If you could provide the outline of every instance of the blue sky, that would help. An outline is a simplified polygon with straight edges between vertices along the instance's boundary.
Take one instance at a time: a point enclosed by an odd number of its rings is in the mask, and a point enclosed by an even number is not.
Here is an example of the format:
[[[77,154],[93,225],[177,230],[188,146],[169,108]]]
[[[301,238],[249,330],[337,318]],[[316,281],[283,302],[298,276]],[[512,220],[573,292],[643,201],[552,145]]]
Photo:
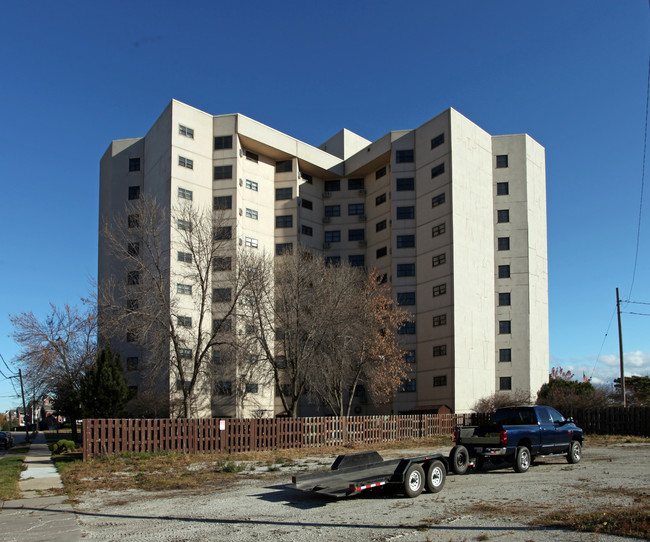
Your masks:
[[[9,363],[17,354],[7,315],[29,310],[44,317],[51,303],[75,303],[90,290],[90,279],[96,275],[99,159],[112,139],[143,136],[173,97],[212,114],[241,113],[316,146],[344,127],[372,141],[391,130],[414,128],[451,106],[492,134],[528,133],[546,148],[549,264],[550,362],[603,382],[618,374],[617,319],[612,320],[617,286],[622,298],[650,304],[650,186],[646,186],[636,276],[632,287],[643,170],[650,11],[646,0],[546,2],[496,1],[415,1],[245,2],[130,2],[5,2],[0,25],[0,59],[4,74],[0,89],[4,128],[0,133],[4,194],[0,201],[0,278],[4,286],[0,299],[0,352]],[[625,304],[623,318],[626,374],[650,374],[650,317],[628,313],[650,313],[650,305]],[[17,404],[11,386],[0,377],[0,412]]]

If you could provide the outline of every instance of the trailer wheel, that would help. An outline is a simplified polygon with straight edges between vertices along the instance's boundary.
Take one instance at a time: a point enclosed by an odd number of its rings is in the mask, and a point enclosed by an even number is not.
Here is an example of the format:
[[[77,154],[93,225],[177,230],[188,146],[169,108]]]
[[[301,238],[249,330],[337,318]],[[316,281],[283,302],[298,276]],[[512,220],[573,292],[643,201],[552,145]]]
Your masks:
[[[579,463],[581,458],[581,446],[579,442],[575,440],[571,442],[567,456],[568,463],[573,464]]]
[[[418,464],[412,464],[406,472],[404,483],[404,492],[407,497],[412,498],[416,497],[421,494],[424,488],[424,482],[425,478],[423,468]]]
[[[524,473],[528,470],[530,466],[531,460],[530,452],[528,448],[524,446],[519,446],[516,450],[515,460],[514,465],[514,470],[519,473]]]
[[[467,470],[469,462],[469,455],[467,450],[464,446],[460,445],[455,445],[452,449],[450,453],[450,461],[451,467],[453,472],[457,474],[464,474]]]
[[[441,491],[444,486],[446,478],[446,469],[442,462],[438,460],[428,462],[425,466],[426,470],[425,488],[429,492],[436,493]]]

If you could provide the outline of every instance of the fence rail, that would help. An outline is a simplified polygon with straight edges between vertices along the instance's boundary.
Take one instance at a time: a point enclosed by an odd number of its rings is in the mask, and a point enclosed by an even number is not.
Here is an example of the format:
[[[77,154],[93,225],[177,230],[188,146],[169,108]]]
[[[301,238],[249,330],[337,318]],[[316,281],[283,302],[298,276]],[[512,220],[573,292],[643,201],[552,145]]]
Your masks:
[[[83,421],[83,459],[129,451],[135,452],[174,451],[189,453],[213,453],[320,447],[353,444],[390,442],[452,434],[457,425],[472,425],[489,422],[489,414],[432,414],[387,416],[253,419],[89,419]],[[569,413],[587,434],[622,434],[650,436],[650,407],[613,408],[592,410],[575,410]]]

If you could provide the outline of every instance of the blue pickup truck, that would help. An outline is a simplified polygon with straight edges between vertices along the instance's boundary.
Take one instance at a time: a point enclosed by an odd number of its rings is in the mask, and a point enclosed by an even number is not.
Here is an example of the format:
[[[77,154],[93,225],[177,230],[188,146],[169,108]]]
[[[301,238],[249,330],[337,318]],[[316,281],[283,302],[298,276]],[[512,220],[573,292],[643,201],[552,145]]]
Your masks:
[[[511,464],[516,472],[527,472],[534,457],[564,455],[571,464],[580,462],[583,439],[583,430],[576,426],[572,418],[566,419],[553,408],[545,406],[519,406],[498,409],[493,416],[491,424],[479,426],[461,426],[456,429],[454,437],[456,445],[451,450],[449,460],[451,470],[459,475],[465,473],[470,465],[479,469],[487,462],[499,463],[504,462]]]

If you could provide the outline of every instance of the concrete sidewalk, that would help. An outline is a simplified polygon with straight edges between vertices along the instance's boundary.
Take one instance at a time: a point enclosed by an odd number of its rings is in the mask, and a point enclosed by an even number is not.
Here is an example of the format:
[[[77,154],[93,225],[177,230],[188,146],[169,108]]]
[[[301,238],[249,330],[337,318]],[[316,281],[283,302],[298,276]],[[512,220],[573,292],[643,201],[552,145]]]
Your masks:
[[[68,498],[61,494],[63,487],[60,477],[51,459],[51,453],[45,439],[45,434],[41,433],[33,440],[24,462],[26,469],[21,474],[19,485],[23,498],[16,500],[3,502],[0,517],[0,540],[11,542],[74,541],[81,540],[82,533],[72,506],[66,502]],[[16,438],[16,444],[20,444],[25,439]]]

